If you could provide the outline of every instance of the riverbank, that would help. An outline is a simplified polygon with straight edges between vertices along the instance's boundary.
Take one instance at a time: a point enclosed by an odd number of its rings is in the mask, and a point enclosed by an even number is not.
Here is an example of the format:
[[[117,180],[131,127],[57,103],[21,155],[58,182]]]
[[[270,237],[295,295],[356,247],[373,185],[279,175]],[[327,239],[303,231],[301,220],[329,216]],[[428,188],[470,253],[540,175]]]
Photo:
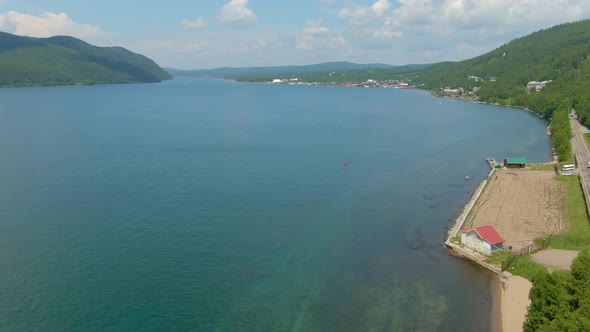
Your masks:
[[[445,244],[452,254],[469,260],[487,269],[492,273],[491,278],[492,309],[490,314],[491,318],[491,323],[490,328],[492,332],[507,332],[512,330],[504,329],[503,321],[512,321],[513,317],[504,316],[504,312],[502,309],[502,303],[508,300],[502,301],[504,296],[503,284],[504,279],[507,283],[512,274],[504,273],[496,266],[485,262],[485,257],[482,255],[462,247],[457,241],[459,233],[471,211],[485,188],[489,180],[495,172],[495,168],[492,168],[489,174],[480,183],[448,231]]]
[[[545,117],[538,113],[528,108],[522,106],[514,105],[506,105],[498,103],[490,103],[477,100],[472,98],[457,96],[439,96],[432,94],[431,90],[431,95],[435,97],[447,99],[455,99],[462,100],[478,104],[482,104],[489,105],[505,107],[520,109],[524,110],[533,114],[541,118],[545,118]]]
[[[489,225],[494,226],[506,240],[505,247],[510,246],[518,250],[523,243],[529,243],[540,235],[535,232],[550,233],[557,233],[558,229],[546,230],[547,224],[533,224],[532,229],[519,227],[515,229],[514,225],[523,225],[522,221],[531,216],[533,220],[545,221],[552,220],[556,222],[556,228],[562,224],[557,203],[545,201],[550,198],[561,197],[561,195],[554,195],[555,187],[561,185],[553,179],[553,172],[537,171],[499,170],[492,169],[487,177],[481,182],[448,232],[447,239],[445,243],[452,253],[468,259],[492,272],[491,292],[492,296],[491,331],[521,331],[523,322],[526,318],[528,302],[528,295],[532,285],[528,280],[504,271],[495,263],[489,261],[489,257],[462,246],[459,242],[460,229]],[[553,206],[550,212],[546,206]],[[541,190],[535,186],[542,186]],[[535,212],[543,214],[539,216]],[[527,209],[522,208],[527,205]]]
[[[490,178],[494,175],[495,170],[493,167],[490,172],[480,183],[472,195],[469,201],[465,205],[458,217],[455,220],[453,224],[449,229],[447,233],[447,238],[445,242],[447,245],[452,244],[452,238],[459,236],[459,232],[463,227],[464,223],[471,211],[477,200],[483,191]]]
[[[477,100],[473,98],[460,96],[438,95],[432,94],[433,90],[424,89],[420,86],[415,86],[405,87],[379,81],[365,82],[307,82],[301,81],[291,82],[287,80],[283,82],[263,81],[243,81],[231,79],[227,79],[242,83],[271,84],[298,85],[309,85],[316,86],[314,85],[346,87],[379,88],[408,89],[428,90],[431,96],[446,99],[457,99],[479,104],[481,104],[521,109],[531,113],[541,118],[545,118],[544,116],[526,107],[515,105],[506,105],[498,103],[490,103]]]
[[[532,284],[529,280],[519,276],[512,276],[508,278],[502,278],[494,275],[492,282],[492,319],[491,332],[505,332],[522,331],[523,324],[526,319],[528,305],[530,304],[529,295]]]
[[[492,290],[492,330],[497,331],[521,331],[522,324],[526,318],[529,292],[532,286],[529,281],[501,270],[498,260],[476,252],[459,244],[457,230],[492,225],[504,239],[503,248],[517,252],[530,246],[537,239],[549,234],[560,234],[568,223],[568,215],[564,209],[564,202],[567,196],[564,183],[556,179],[554,171],[548,170],[533,170],[501,169],[495,171],[493,177],[482,182],[483,190],[478,188],[448,235],[451,243],[447,245],[452,251],[493,272],[501,285],[501,293],[496,288]],[[573,184],[578,185],[578,180],[572,179]],[[500,325],[504,326],[501,330]]]
[[[447,232],[447,237],[444,244],[456,255],[466,258],[498,275],[502,275],[502,271],[497,266],[485,262],[486,257],[474,251],[464,248],[459,243],[460,230],[464,228],[465,223],[476,203],[480,197],[489,181],[493,176],[497,169],[492,168],[490,172],[480,183],[472,195],[469,201],[465,205],[461,212],[457,217]]]

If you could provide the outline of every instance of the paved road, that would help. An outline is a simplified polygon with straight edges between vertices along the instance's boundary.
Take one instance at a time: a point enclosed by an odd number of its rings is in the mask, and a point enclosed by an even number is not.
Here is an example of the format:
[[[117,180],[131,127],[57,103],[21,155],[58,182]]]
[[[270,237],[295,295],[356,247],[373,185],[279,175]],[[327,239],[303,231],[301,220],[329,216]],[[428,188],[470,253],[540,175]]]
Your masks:
[[[586,129],[586,128],[579,123],[576,119],[570,118],[570,120],[574,136],[572,140],[573,149],[579,166],[579,171],[582,176],[583,174],[584,183],[587,193],[590,193],[590,168],[588,167],[588,163],[590,160],[590,153],[587,148],[584,141],[583,135]]]

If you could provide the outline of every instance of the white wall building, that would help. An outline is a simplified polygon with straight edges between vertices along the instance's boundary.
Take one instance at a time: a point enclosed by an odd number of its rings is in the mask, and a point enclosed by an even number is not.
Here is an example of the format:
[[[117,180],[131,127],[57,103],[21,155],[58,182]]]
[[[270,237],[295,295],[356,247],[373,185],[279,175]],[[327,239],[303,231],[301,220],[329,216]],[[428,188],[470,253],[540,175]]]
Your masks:
[[[495,252],[501,250],[505,241],[498,233],[493,226],[484,226],[468,229],[461,230],[461,244],[466,247],[486,255],[490,255]]]

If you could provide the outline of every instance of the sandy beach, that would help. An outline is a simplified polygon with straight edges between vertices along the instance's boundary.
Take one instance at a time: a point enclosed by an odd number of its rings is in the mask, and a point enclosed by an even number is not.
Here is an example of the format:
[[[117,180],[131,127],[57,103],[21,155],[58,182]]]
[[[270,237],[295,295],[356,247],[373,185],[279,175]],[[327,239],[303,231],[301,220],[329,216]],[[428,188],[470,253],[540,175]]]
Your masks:
[[[463,228],[492,225],[505,240],[504,247],[517,251],[530,245],[535,238],[539,238],[551,234],[561,233],[566,227],[568,219],[564,209],[566,184],[555,179],[555,173],[551,171],[522,171],[511,169],[496,171],[474,206],[466,220]]]
[[[529,280],[519,276],[512,276],[508,278],[502,278],[496,275],[494,278],[492,294],[493,295],[492,322],[491,330],[494,332],[513,332],[522,331],[522,326],[526,318],[527,310],[530,301],[528,297],[532,284]]]

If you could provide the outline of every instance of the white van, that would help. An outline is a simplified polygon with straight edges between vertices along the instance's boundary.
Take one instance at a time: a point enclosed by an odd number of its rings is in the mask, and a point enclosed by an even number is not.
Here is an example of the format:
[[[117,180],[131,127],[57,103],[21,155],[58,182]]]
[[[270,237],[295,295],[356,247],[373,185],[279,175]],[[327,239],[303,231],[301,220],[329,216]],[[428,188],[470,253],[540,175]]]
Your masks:
[[[588,163],[588,168],[590,168],[590,160]]]
[[[575,169],[575,165],[573,164],[566,164],[565,166],[564,164],[561,170],[564,171],[570,171]]]

